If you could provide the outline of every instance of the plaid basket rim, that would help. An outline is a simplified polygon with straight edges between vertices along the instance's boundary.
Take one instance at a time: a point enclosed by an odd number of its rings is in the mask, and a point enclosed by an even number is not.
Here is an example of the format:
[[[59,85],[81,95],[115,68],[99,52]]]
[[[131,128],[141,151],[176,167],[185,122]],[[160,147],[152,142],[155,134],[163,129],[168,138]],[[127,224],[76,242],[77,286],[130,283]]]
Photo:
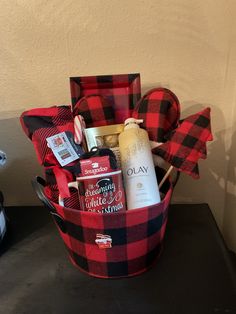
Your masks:
[[[160,203],[154,204],[149,206],[125,211],[126,215],[133,215],[135,211],[135,213],[136,213],[144,211],[148,208],[146,207],[155,206],[160,206],[170,200],[173,190],[173,185],[170,181],[170,186],[164,198],[162,199]],[[80,210],[80,214],[86,216],[86,215],[89,216],[95,215],[93,216],[96,217],[106,215],[106,217],[117,215],[121,214],[119,213],[121,212],[105,213],[100,213],[96,212],[84,211]],[[77,213],[79,209],[75,209],[59,205],[59,204],[54,202],[50,200],[50,201],[56,209],[57,208],[61,208],[61,209],[69,211],[73,213]]]

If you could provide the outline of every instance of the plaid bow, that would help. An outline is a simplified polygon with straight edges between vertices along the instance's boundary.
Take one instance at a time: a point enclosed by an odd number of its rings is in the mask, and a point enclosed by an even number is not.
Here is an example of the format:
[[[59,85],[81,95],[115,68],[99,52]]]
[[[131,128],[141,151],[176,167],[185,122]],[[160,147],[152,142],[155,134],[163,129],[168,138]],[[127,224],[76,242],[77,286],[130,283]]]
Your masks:
[[[199,172],[197,163],[199,158],[205,159],[207,154],[206,146],[206,142],[213,140],[210,123],[210,108],[205,108],[205,109],[195,114],[191,115],[185,119],[180,123],[179,127],[174,130],[171,135],[168,141],[160,145],[152,150],[153,153],[161,156],[164,160],[168,162],[177,169],[181,171],[185,172],[190,175],[194,178],[199,178]]]

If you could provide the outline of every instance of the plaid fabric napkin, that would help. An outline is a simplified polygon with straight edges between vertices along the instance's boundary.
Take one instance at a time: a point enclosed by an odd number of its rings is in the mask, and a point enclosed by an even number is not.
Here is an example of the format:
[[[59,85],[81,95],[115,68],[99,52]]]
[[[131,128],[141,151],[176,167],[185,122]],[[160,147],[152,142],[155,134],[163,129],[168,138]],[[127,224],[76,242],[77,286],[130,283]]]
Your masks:
[[[149,140],[157,142],[166,142],[165,136],[171,131],[176,128],[179,120],[180,114],[180,105],[178,99],[175,94],[171,91],[165,88],[156,88],[151,90],[142,97],[135,108],[132,115],[136,119],[143,119],[144,121],[142,125],[143,128],[146,129],[149,135]]]
[[[31,109],[22,113],[20,120],[23,129],[28,138],[32,141],[39,163],[45,167],[46,182],[51,192],[53,200],[57,201],[59,192],[63,197],[70,198],[70,193],[67,184],[75,179],[74,168],[69,166],[75,165],[77,162],[75,161],[63,168],[59,164],[57,160],[52,152],[51,148],[48,147],[46,139],[61,132],[65,132],[72,137],[74,136],[74,122],[70,106],[55,106],[48,108],[39,108]]]
[[[173,131],[168,141],[157,147],[152,150],[153,153],[158,155],[168,162],[177,169],[185,172],[190,175],[194,178],[199,178],[199,172],[197,163],[199,158],[206,159],[206,142],[213,139],[211,131],[210,120],[210,108],[207,108],[199,112],[188,117],[181,122],[178,128]]]
[[[20,120],[23,129],[28,138],[32,140],[37,156],[38,160],[40,164],[45,166],[58,165],[58,163],[51,150],[47,144],[46,138],[57,134],[61,132],[69,132],[74,135],[74,123],[72,114],[70,106],[54,106],[47,108],[39,108],[31,109],[22,113]]]

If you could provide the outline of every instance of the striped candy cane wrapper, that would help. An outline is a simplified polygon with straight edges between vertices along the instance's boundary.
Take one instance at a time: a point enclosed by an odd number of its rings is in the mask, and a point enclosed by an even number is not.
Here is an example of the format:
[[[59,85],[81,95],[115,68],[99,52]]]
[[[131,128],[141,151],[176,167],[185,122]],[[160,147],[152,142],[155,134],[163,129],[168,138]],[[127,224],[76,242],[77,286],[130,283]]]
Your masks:
[[[83,131],[85,128],[86,127],[85,122],[82,116],[80,115],[78,115],[74,117],[74,128],[75,132],[74,136],[74,140],[76,144],[81,144],[83,137]]]

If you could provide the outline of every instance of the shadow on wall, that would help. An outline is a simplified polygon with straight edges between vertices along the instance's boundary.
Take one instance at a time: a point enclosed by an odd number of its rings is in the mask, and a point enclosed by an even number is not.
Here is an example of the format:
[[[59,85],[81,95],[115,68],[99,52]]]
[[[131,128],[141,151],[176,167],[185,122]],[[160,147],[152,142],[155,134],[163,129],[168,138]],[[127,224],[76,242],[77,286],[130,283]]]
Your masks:
[[[201,105],[192,102],[187,102],[182,106],[187,108],[182,111],[181,118],[184,118],[201,110],[207,107],[211,107],[211,124],[213,136],[213,141],[207,143],[207,160],[199,160],[199,164],[200,180],[194,180],[186,174],[181,174],[181,178],[174,193],[174,202],[203,202],[208,203],[221,230],[223,227],[224,213],[226,202],[227,174],[228,165],[230,159],[229,152],[226,151],[225,142],[226,137],[230,130],[226,128],[226,125],[223,113],[217,106],[207,104]],[[220,129],[218,132],[213,130],[219,128],[220,125]],[[233,200],[236,201],[235,195]]]
[[[1,133],[0,149],[6,152],[7,156],[7,163],[2,167],[0,167],[0,188],[3,192],[5,200],[5,206],[39,205],[41,204],[38,200],[31,186],[31,179],[37,174],[41,175],[42,170],[36,159],[36,155],[31,142],[27,138],[23,132],[18,117],[7,119],[2,119],[0,122],[0,135]]]
[[[226,203],[224,216],[223,227],[223,231],[227,242],[230,248],[236,251],[236,231],[235,233],[236,227],[236,128],[234,125],[232,132],[231,145],[227,153],[228,165],[228,173],[226,189],[227,190],[226,197]]]

